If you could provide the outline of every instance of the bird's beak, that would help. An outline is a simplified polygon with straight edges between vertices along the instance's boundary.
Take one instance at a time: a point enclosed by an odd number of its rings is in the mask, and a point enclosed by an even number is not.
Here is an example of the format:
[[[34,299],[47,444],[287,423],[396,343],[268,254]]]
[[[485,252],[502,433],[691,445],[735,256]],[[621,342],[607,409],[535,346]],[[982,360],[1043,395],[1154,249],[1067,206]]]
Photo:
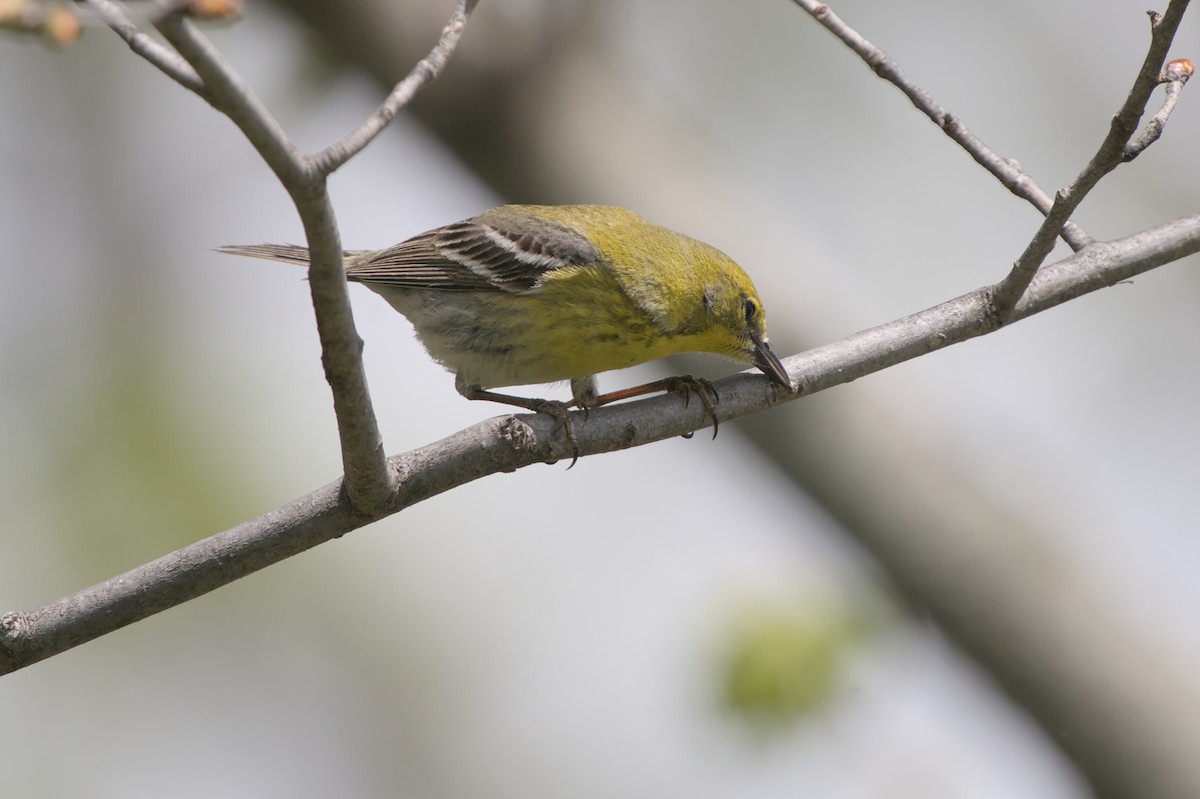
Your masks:
[[[755,365],[759,369],[774,382],[792,391],[791,381],[786,370],[779,359],[770,348],[767,341],[752,333],[751,338],[753,345],[753,361]]]

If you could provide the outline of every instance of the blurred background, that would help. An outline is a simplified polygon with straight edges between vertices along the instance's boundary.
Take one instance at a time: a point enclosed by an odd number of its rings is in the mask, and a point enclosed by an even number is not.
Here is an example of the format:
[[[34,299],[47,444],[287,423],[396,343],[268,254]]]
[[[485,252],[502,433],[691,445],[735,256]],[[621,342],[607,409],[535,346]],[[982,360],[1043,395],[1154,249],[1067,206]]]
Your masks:
[[[180,607],[0,680],[6,795],[17,797],[666,797],[1194,797],[1200,794],[1200,600],[1197,483],[1200,299],[1194,257],[968,343],[697,437],[481,480]],[[7,34],[0,41],[0,503],[9,515],[0,562],[0,610],[31,609],[271,509],[339,476],[336,433],[302,272],[213,254],[218,244],[304,240],[286,195],[229,122],[149,67],[106,30],[62,51]],[[745,266],[765,296],[774,351],[785,356],[998,281],[1037,227],[1038,214],[1006,191],[791,2],[482,0],[448,69],[379,140],[331,179],[346,246],[378,248],[504,202],[613,202],[720,247]],[[1146,52],[1144,4],[1123,0],[990,3],[843,1],[832,6],[974,131],[1051,191],[1070,181],[1099,145]],[[211,27],[211,36],[306,151],[323,146],[356,125],[431,46],[452,10],[451,0],[250,1],[240,23]],[[351,287],[387,452],[404,452],[499,412],[462,399],[384,301]],[[1102,183],[1075,218],[1095,238],[1116,238],[1196,211],[1198,103],[1187,91],[1162,140]],[[730,366],[699,359],[603,376],[603,391],[684,369],[719,377]],[[1195,19],[1188,20],[1171,57],[1200,55]]]

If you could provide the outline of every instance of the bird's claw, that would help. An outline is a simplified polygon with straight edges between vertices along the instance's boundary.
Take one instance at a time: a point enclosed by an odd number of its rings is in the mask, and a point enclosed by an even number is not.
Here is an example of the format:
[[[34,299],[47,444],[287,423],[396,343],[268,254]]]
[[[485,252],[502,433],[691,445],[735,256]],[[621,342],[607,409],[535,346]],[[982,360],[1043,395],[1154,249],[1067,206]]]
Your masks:
[[[712,421],[714,440],[717,434],[719,422],[715,410],[716,406],[719,402],[719,395],[711,381],[689,375],[665,378],[664,385],[667,391],[679,391],[683,392],[686,408],[690,403],[690,398],[693,393],[700,399]],[[683,438],[691,438],[693,433],[683,434]]]
[[[565,431],[565,435],[573,453],[573,457],[568,469],[573,468],[580,456],[576,437],[574,432],[573,423],[568,404],[563,402],[552,400],[542,400],[532,409],[539,413],[543,413],[556,419],[559,423],[554,432],[561,429]]]

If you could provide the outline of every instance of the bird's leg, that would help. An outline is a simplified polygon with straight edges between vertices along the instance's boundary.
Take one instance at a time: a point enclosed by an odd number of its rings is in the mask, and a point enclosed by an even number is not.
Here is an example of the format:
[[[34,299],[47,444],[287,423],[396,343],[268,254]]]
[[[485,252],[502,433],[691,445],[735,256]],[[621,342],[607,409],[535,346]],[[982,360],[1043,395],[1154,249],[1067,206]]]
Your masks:
[[[489,391],[478,387],[466,387],[459,392],[466,398],[472,400],[485,400],[522,408],[537,413],[543,413],[556,419],[559,423],[558,429],[563,429],[573,452],[573,458],[568,470],[574,466],[580,455],[573,427],[568,404],[560,401],[532,398],[528,398]]]
[[[596,406],[596,399],[598,395],[595,375],[587,375],[582,377],[570,379],[570,383],[574,405],[582,410],[586,419],[591,408]]]
[[[598,407],[605,404],[658,392],[683,391],[686,406],[690,401],[690,397],[693,392],[699,397],[713,423],[713,438],[715,438],[718,430],[718,420],[714,410],[719,400],[719,396],[711,381],[689,375],[670,377],[625,389],[594,396],[592,407]],[[684,435],[690,438],[691,434]]]

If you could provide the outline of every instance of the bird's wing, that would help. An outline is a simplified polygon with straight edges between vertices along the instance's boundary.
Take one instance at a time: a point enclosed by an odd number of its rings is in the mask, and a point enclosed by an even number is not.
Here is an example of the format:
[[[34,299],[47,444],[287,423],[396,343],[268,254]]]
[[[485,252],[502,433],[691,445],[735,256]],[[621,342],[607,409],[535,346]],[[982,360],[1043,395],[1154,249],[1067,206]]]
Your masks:
[[[359,282],[450,291],[475,290],[495,290],[519,294],[535,290],[544,276],[555,270],[592,264],[600,259],[600,253],[584,236],[569,226],[542,218],[509,216],[496,218],[484,215],[427,232],[387,249],[352,259],[347,268],[347,278]]]

